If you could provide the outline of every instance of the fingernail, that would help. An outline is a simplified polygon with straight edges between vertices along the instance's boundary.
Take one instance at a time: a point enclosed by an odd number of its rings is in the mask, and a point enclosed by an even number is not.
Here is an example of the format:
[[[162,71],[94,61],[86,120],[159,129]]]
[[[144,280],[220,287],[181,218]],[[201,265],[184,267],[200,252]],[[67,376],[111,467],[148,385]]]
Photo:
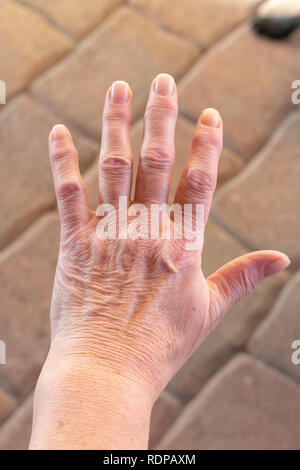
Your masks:
[[[173,77],[167,74],[163,73],[161,74],[160,74],[156,77],[154,86],[154,90],[157,94],[165,96],[172,96],[174,92],[175,88],[175,83]]]
[[[111,99],[113,103],[118,104],[124,104],[128,102],[129,96],[129,86],[126,82],[122,81],[116,81],[112,84],[111,91]]]
[[[51,136],[52,134],[53,139],[57,141],[60,140],[65,139],[69,134],[69,132],[65,126],[61,124],[56,124],[52,129]]]
[[[274,275],[282,271],[287,268],[290,264],[290,259],[286,256],[281,258],[280,258],[266,264],[264,268],[264,276],[266,277]]]
[[[206,126],[214,128],[218,128],[220,124],[220,117],[219,113],[215,109],[209,108],[204,111],[201,116],[201,123]]]

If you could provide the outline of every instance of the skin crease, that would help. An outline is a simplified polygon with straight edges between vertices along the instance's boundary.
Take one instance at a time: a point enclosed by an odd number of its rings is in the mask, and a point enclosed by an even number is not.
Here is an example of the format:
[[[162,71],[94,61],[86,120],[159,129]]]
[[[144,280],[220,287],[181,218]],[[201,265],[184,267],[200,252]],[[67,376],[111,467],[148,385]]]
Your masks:
[[[264,278],[285,269],[289,263],[287,256],[275,251],[263,251],[251,253],[229,263],[205,280],[201,267],[201,252],[187,251],[184,240],[100,240],[95,233],[99,217],[88,208],[84,186],[78,167],[78,157],[69,132],[63,125],[57,125],[52,129],[49,139],[49,150],[61,224],[61,239],[51,307],[51,347],[35,391],[33,429],[30,449],[138,449],[147,447],[151,412],[154,402],[170,380],[218,323],[231,306],[254,289]],[[175,159],[174,136],[177,113],[177,94],[174,80],[168,74],[160,74],[152,83],[145,115],[144,137],[141,150],[134,202],[146,204],[167,202],[172,168]],[[125,82],[115,82],[107,93],[103,116],[102,140],[99,162],[99,184],[100,202],[116,205],[120,195],[129,197],[132,183],[132,159],[129,140],[131,90]],[[179,204],[192,203],[205,204],[205,222],[208,216],[216,183],[218,161],[222,148],[222,120],[217,111],[209,109],[202,114],[196,127],[190,158],[184,171],[174,201]]]

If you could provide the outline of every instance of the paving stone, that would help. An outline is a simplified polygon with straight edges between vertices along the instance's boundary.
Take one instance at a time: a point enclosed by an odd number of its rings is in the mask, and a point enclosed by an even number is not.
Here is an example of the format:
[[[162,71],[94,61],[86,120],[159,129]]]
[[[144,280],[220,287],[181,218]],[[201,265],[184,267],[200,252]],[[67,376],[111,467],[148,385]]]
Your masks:
[[[0,450],[27,450],[29,445],[30,438],[32,425],[33,401],[32,395],[30,395],[5,423],[0,429]]]
[[[16,402],[14,398],[3,390],[1,388],[0,390],[0,422],[1,422],[9,416],[14,409],[16,405]],[[4,367],[6,366],[2,365],[0,367]]]
[[[274,307],[272,311],[258,327],[251,338],[249,345],[249,350],[253,355],[290,376],[300,382],[300,365],[292,362],[292,354],[296,352],[291,346],[295,340],[299,340],[298,350],[300,346],[300,298],[299,294],[300,286],[300,273],[297,273],[287,285]]]
[[[63,34],[50,25],[44,18],[29,9],[8,0],[1,0],[0,48],[1,80],[5,80],[7,91],[7,98],[28,84],[32,78],[50,66],[73,47],[72,41]]]
[[[294,112],[287,120],[259,156],[238,176],[218,193],[215,199],[213,214],[225,227],[229,227],[231,232],[238,235],[249,246],[259,249],[277,249],[286,253],[292,260],[292,269],[300,265],[300,247],[299,243],[300,233],[299,205],[300,195],[299,175],[300,171],[299,149],[300,143],[300,115]]]
[[[242,449],[261,450],[299,449],[300,443],[299,432],[300,398],[300,388],[289,379],[263,364],[245,355],[238,355],[216,375],[185,409],[167,434],[158,445],[158,449],[177,449],[238,450]]]
[[[26,227],[40,214],[55,202],[52,178],[48,155],[48,135],[51,128],[54,124],[59,122],[57,118],[51,114],[26,95],[21,95],[3,108],[0,114],[0,139],[1,143],[0,156],[1,171],[0,176],[0,197],[1,201],[0,216],[1,220],[0,233],[0,248],[6,245],[9,241]],[[94,142],[75,132],[74,140],[80,154],[81,169],[86,168],[92,161],[98,150]]]
[[[66,31],[77,37],[81,37],[93,29],[106,18],[106,17],[112,10],[123,2],[123,0],[101,0],[101,3],[97,0],[85,0],[84,2],[81,0],[51,0],[51,2],[46,2],[43,0],[25,0],[25,3],[38,9],[46,14],[49,18]]]
[[[206,276],[210,275],[222,266],[233,259],[246,253],[245,247],[215,223],[209,219],[205,232],[203,255],[203,270]]]
[[[172,0],[172,6],[167,2],[163,0],[153,0],[150,2],[147,0],[131,0],[131,3],[141,8],[156,18],[169,28],[181,36],[187,37],[203,46],[207,47],[221,38],[242,21],[246,19],[260,0],[189,0],[188,2],[181,0]]]
[[[83,177],[86,187],[87,194],[89,206],[92,210],[96,210],[99,204],[99,198],[98,175],[98,164],[96,161],[89,170],[85,173]]]
[[[226,142],[240,154],[250,158],[262,146],[293,105],[291,101],[291,84],[300,73],[300,61],[295,59],[299,55],[300,34],[293,35],[288,40],[275,42],[255,35],[248,26],[243,25],[201,58],[184,78],[181,83],[179,96],[181,108],[187,116],[196,119],[199,113],[199,109],[206,107],[216,107],[222,114],[224,121]]]
[[[4,390],[17,396],[24,396],[33,388],[42,364],[45,358],[49,345],[49,314],[51,295],[59,243],[59,230],[57,214],[50,214],[42,217],[32,227],[5,250],[0,254],[1,290],[0,325],[1,339],[6,342],[7,364],[1,368],[0,385]]]
[[[191,399],[213,374],[221,367],[238,351],[243,348],[247,340],[258,324],[269,311],[288,276],[285,272],[276,276],[264,280],[251,295],[246,297],[237,304],[233,306],[220,323],[177,374],[168,385],[168,390],[184,401]],[[236,257],[245,254],[245,249],[229,235],[216,225],[209,221],[206,232],[203,261],[205,274],[209,275],[222,265]]]
[[[182,407],[179,401],[168,392],[163,392],[155,404],[153,408],[151,417],[150,434],[149,447],[150,449],[154,448],[155,444],[160,440],[170,426],[174,421],[179,414]]]
[[[233,177],[242,169],[243,163],[242,159],[237,156],[234,152],[225,146],[224,145],[223,151],[219,163],[217,186],[217,189],[226,182]]]
[[[99,133],[103,103],[106,91],[113,81],[120,79],[128,81],[133,90],[133,116],[134,120],[142,112],[148,94],[150,83],[156,74],[162,72],[168,72],[178,77],[184,73],[198,55],[198,49],[188,42],[162,30],[152,22],[143,16],[125,7],[119,9],[98,29],[84,41],[80,45],[76,51],[37,81],[33,88],[34,92],[62,115],[77,123],[81,127],[97,138]]]

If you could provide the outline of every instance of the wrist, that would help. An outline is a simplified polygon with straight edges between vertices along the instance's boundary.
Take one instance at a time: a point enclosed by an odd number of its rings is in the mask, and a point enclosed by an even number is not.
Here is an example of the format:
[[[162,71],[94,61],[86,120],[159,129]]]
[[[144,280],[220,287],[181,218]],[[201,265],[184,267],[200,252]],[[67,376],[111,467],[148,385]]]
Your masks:
[[[33,450],[38,448],[55,449],[143,449],[147,448],[151,413],[155,398],[147,389],[140,384],[104,368],[94,367],[94,362],[85,360],[81,362],[68,359],[60,361],[54,358],[50,352],[36,387],[34,403],[34,416],[32,437],[30,446]]]

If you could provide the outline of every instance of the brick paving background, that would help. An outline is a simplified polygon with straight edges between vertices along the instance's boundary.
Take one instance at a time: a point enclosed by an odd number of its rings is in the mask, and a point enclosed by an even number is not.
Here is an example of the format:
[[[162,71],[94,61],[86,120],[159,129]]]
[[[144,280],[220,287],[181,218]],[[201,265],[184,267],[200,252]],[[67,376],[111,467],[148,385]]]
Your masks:
[[[49,345],[49,305],[58,247],[58,221],[47,152],[47,135],[53,123],[64,122],[73,131],[92,206],[96,206],[96,161],[99,144],[101,109],[107,87],[116,79],[128,80],[134,93],[132,139],[136,158],[142,130],[141,120],[151,80],[159,72],[172,73],[178,82],[180,111],[176,138],[177,160],[174,172],[173,191],[187,157],[194,125],[203,107],[218,107],[225,121],[225,148],[221,158],[217,193],[205,240],[204,271],[209,274],[225,262],[252,249],[274,248],[285,251],[293,260],[289,270],[263,282],[255,292],[233,308],[222,322],[171,382],[156,404],[153,412],[150,445],[158,448],[211,449],[276,448],[299,449],[300,387],[300,367],[291,362],[291,343],[300,337],[300,242],[300,149],[300,108],[291,103],[291,83],[300,77],[300,33],[296,33],[287,40],[274,42],[257,36],[250,30],[249,19],[259,0],[130,0],[0,0],[0,79],[7,83],[7,105],[0,105],[0,250],[1,293],[0,338],[7,343],[7,365],[0,365],[0,449],[21,449],[27,447],[31,428],[32,392]]]

